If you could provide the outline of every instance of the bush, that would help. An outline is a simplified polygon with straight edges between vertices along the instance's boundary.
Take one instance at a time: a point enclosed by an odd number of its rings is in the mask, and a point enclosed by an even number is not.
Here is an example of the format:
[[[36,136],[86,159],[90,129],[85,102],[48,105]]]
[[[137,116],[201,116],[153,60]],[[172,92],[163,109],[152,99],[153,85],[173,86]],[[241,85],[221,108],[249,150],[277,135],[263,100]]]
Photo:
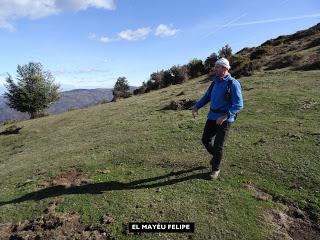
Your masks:
[[[174,66],[170,68],[170,69],[172,84],[179,84],[184,82],[188,77],[187,71],[187,67],[185,65],[183,66]]]
[[[133,93],[134,95],[143,94],[148,92],[151,91],[147,89],[146,85],[145,85],[141,86],[141,87],[134,90]],[[144,81],[143,83],[145,84]]]
[[[240,54],[236,54],[238,55],[233,55],[232,59],[233,65],[232,63],[231,68],[232,70],[236,69],[242,65],[243,65],[244,62],[248,62],[251,60],[248,57]]]
[[[291,55],[286,55],[279,60],[271,64],[267,69],[268,70],[272,70],[276,69],[283,68],[291,66],[297,66],[302,58],[303,57],[299,54],[295,54]]]
[[[110,101],[114,102],[118,100],[120,98],[127,98],[131,96],[132,94],[130,92],[126,92],[118,91],[113,90],[113,99]]]
[[[159,72],[155,72],[150,75],[150,79],[147,81],[146,88],[150,90],[154,90],[159,89],[161,88],[163,84],[162,83],[164,71],[163,70]]]
[[[267,45],[271,46],[269,45],[273,46],[277,46],[281,44],[288,39],[288,36],[281,35],[283,36],[280,36],[275,39],[268,40],[262,44],[260,45],[263,46],[269,46]]]
[[[262,65],[263,64],[259,61],[258,60],[254,61],[244,60],[245,61],[241,61],[237,62],[237,67],[231,70],[232,75],[236,78],[238,78],[242,76],[251,76],[254,72],[255,71],[260,69]]]
[[[223,58],[221,57],[228,59],[230,61],[232,57],[232,50],[231,48],[228,44],[226,45],[219,50],[218,54],[219,58]]]
[[[270,51],[268,47],[258,47],[260,48],[256,48],[250,55],[250,59],[252,60],[254,59],[258,59],[260,58],[264,55],[268,54]]]
[[[218,55],[215,53],[213,53],[207,57],[204,63],[204,67],[205,73],[210,73],[212,70],[215,64],[215,63],[218,59]]]
[[[112,101],[116,101],[117,99],[123,97],[121,98],[126,98],[132,95],[131,94],[129,91],[129,85],[127,80],[126,77],[119,77],[116,82],[114,86],[113,95],[113,97]]]
[[[248,48],[250,47],[246,47],[242,49],[235,54],[234,53],[233,57],[239,55],[246,54],[250,52],[252,51],[250,50],[256,49],[254,47]]]
[[[308,36],[314,35],[317,32],[316,29],[310,28],[310,29],[299,31],[292,35],[289,35],[285,41],[284,42],[284,43],[288,43],[292,41],[298,40]]]
[[[161,83],[161,88],[167,87],[171,85],[173,82],[173,77],[170,71],[171,70],[165,70],[163,73],[163,75]]]
[[[125,92],[129,90],[129,85],[127,80],[126,77],[119,77],[116,82],[114,86],[114,90],[118,92]]]
[[[198,59],[192,59],[187,65],[187,69],[188,77],[191,78],[195,78],[200,76],[206,73],[205,72],[204,66],[202,60]]]
[[[320,70],[320,61],[316,61],[310,64],[306,64],[300,67],[296,68],[298,70],[306,70],[304,71],[313,70]]]
[[[320,46],[320,38],[317,38],[311,41],[311,42],[306,45],[305,49],[312,48],[313,47]]]

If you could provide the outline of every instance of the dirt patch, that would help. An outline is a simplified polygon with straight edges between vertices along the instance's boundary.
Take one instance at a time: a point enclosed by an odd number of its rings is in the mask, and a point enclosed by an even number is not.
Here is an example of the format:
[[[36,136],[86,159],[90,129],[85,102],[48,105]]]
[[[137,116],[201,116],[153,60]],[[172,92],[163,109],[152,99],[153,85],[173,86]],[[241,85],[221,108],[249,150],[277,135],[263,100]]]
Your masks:
[[[85,185],[91,182],[91,181],[86,174],[84,174],[82,170],[78,168],[72,168],[71,170],[67,171],[56,177],[50,178],[46,180],[41,184],[40,183],[39,188],[45,188],[53,186],[61,185],[66,187],[67,188],[75,186],[78,186]]]
[[[8,135],[15,134],[19,134],[19,132],[23,127],[21,126],[13,125],[8,127],[4,130],[5,131],[0,132],[0,135]]]
[[[57,205],[57,202],[51,202],[49,206],[45,211],[45,214],[42,216],[32,220],[26,220],[17,224],[8,223],[0,225],[0,233],[1,239],[29,240],[44,239],[63,239],[96,240],[107,240],[114,239],[102,228],[104,227],[91,224],[83,224],[80,219],[80,216],[76,213],[67,213],[69,214],[55,212],[55,209]]]
[[[269,210],[263,214],[264,220],[270,225],[272,233],[277,239],[310,240],[320,239],[320,222],[318,218],[314,216],[314,214],[311,210],[307,208],[302,210],[294,206],[284,206],[284,210],[278,210],[273,209]]]
[[[181,100],[171,101],[171,103],[163,108],[161,109],[164,110],[188,110],[192,108],[196,102],[196,100],[187,99],[183,99]]]
[[[273,199],[272,195],[271,195],[265,191],[254,186],[250,184],[247,184],[246,186],[248,190],[252,193],[254,197],[260,200],[266,200],[264,201],[271,200]]]
[[[260,200],[271,200],[278,203],[281,208],[277,209],[269,209],[262,214],[262,221],[267,223],[273,236],[277,239],[300,240],[316,240],[320,239],[320,218],[319,214],[313,206],[309,203],[307,204],[301,209],[294,203],[277,196],[272,195],[266,191],[257,187],[250,183],[245,185],[247,189],[251,192],[253,196]]]

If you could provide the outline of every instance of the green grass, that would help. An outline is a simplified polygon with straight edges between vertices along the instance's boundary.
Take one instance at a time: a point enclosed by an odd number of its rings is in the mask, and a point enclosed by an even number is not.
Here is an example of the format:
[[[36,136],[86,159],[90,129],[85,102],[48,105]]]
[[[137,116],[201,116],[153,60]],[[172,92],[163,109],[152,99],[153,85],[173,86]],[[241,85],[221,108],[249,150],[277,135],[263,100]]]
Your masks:
[[[320,179],[319,172],[320,168],[319,155],[320,137],[309,133],[319,132],[319,104],[308,109],[300,109],[306,101],[314,101],[320,103],[320,71],[297,72],[276,70],[268,72],[262,72],[250,77],[241,79],[243,89],[254,88],[249,91],[243,90],[245,108],[240,113],[237,122],[233,124],[225,150],[225,157],[223,161],[220,181],[211,182],[202,178],[201,170],[168,176],[170,172],[188,170],[201,166],[208,168],[210,157],[201,143],[201,137],[209,105],[204,107],[197,118],[193,119],[190,110],[182,111],[159,111],[162,107],[174,100],[186,98],[199,99],[209,85],[204,76],[190,81],[146,94],[131,97],[120,101],[19,123],[24,126],[19,135],[0,136],[0,184],[1,190],[0,201],[10,201],[37,190],[37,186],[46,178],[57,175],[73,167],[82,168],[93,180],[92,187],[80,188],[78,192],[51,192],[48,197],[37,201],[27,200],[0,206],[0,222],[15,222],[40,216],[51,200],[59,198],[65,200],[58,206],[61,212],[80,212],[83,222],[98,222],[103,214],[108,213],[114,216],[115,221],[107,226],[108,231],[117,239],[186,239],[191,234],[156,234],[128,235],[123,233],[124,225],[132,221],[188,221],[195,222],[195,232],[192,239],[268,239],[272,237],[266,225],[259,216],[267,209],[277,207],[278,202],[256,200],[244,185],[249,182],[263,189],[274,195],[303,206],[308,202],[320,211],[319,190]],[[110,173],[97,173],[98,169],[110,168]],[[175,96],[183,90],[186,95]],[[262,137],[266,143],[258,142]],[[0,131],[6,128],[0,125]],[[291,188],[297,184],[299,188]]]

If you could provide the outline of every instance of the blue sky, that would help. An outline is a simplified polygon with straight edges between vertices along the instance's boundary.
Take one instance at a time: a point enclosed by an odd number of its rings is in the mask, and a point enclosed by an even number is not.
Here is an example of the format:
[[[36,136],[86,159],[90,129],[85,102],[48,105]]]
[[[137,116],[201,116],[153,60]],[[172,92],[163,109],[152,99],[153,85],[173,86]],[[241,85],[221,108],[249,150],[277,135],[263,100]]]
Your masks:
[[[147,81],[151,73],[178,64],[185,64],[193,58],[199,58],[203,60],[213,52],[217,52],[224,44],[229,44],[235,53],[244,47],[256,46],[269,39],[285,34],[290,34],[300,30],[308,28],[320,22],[320,1],[316,0],[297,1],[293,0],[228,1],[200,0],[195,1],[173,0],[151,1],[147,0],[0,0],[0,90],[7,72],[15,76],[17,64],[25,64],[31,61],[41,62],[44,66],[54,74],[56,82],[60,83],[64,90],[75,88],[95,88],[99,87],[112,88],[118,76],[126,76],[130,85],[140,86],[143,81]]]

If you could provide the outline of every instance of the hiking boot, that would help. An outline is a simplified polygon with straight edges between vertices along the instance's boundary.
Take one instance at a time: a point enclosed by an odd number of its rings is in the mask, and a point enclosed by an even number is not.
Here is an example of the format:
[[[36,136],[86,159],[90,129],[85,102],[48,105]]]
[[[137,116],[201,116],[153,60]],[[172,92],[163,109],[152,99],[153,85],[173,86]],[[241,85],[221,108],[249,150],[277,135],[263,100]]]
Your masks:
[[[210,179],[214,180],[218,178],[220,171],[221,170],[215,170],[217,171],[212,171],[209,176],[210,178]]]

